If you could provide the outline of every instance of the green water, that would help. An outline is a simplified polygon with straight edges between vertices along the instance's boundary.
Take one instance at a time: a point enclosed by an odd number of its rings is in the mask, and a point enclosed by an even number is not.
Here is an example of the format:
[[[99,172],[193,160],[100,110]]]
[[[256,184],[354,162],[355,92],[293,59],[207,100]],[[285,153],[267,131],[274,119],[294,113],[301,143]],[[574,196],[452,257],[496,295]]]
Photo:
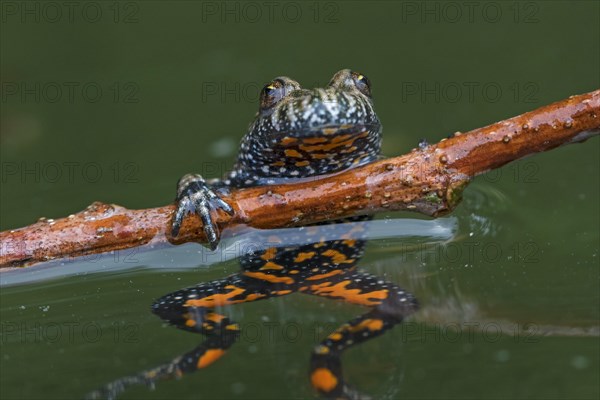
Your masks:
[[[453,132],[469,130],[572,95],[600,88],[600,5],[593,1],[503,2],[455,2],[273,2],[272,14],[264,3],[167,1],[119,2],[74,2],[72,15],[64,5],[53,9],[40,2],[3,2],[0,45],[2,82],[0,230],[28,225],[40,217],[57,218],[79,211],[96,199],[138,209],[172,202],[176,179],[191,170],[217,177],[231,165],[237,143],[257,109],[257,90],[273,77],[285,74],[308,86],[323,85],[338,69],[353,68],[366,73],[373,83],[376,108],[384,126],[384,153],[389,156],[405,153],[425,137],[434,142]],[[343,367],[349,381],[376,398],[537,398],[597,398],[599,394],[599,300],[599,143],[597,138],[582,143],[531,157],[479,178],[466,190],[464,203],[455,212],[459,229],[450,241],[429,246],[404,246],[402,240],[374,240],[362,265],[368,270],[400,284],[418,297],[423,309],[403,327],[346,353]],[[159,269],[146,269],[135,255],[119,271],[73,276],[1,288],[0,398],[78,398],[105,382],[154,366],[194,347],[201,338],[166,326],[148,310],[154,298],[197,282],[216,279],[237,271],[235,260],[184,270],[171,270],[184,250]],[[288,297],[236,306],[229,312],[248,333],[214,366],[177,382],[160,383],[154,392],[139,387],[125,393],[125,398],[313,398],[307,376],[309,352],[328,330],[363,312],[357,307],[296,294]]]

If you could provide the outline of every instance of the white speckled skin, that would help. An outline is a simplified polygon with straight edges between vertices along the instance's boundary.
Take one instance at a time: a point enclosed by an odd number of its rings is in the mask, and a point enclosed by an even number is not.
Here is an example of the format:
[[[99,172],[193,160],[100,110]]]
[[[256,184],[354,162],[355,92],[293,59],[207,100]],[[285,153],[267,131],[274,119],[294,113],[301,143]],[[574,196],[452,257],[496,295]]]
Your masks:
[[[302,89],[298,83],[286,77],[275,78],[286,87],[285,95],[274,105],[266,109],[262,107],[242,140],[236,165],[224,183],[236,187],[252,186],[258,184],[281,183],[281,179],[302,178],[335,172],[376,160],[380,153],[382,127],[373,107],[370,91],[360,90],[356,83],[356,76],[363,76],[348,70],[337,72],[326,87],[309,90]],[[347,145],[327,148],[320,152],[307,144],[306,139],[311,143],[331,143],[343,135],[348,135]],[[292,158],[284,151],[293,149],[300,153]],[[324,142],[315,142],[314,138],[323,138]],[[362,137],[351,140],[362,132]]]

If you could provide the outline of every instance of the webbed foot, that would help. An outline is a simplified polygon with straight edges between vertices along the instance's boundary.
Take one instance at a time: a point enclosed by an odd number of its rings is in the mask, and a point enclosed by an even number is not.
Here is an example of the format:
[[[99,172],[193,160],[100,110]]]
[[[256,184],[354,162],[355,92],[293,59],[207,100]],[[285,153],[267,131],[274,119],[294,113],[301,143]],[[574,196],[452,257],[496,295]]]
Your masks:
[[[178,235],[182,222],[185,216],[190,213],[195,213],[200,217],[203,224],[203,228],[208,241],[209,247],[213,250],[217,247],[220,237],[220,233],[211,215],[211,210],[221,209],[230,215],[234,214],[233,208],[219,197],[207,184],[201,175],[197,174],[187,174],[178,181],[177,188],[177,198],[176,196],[177,208],[173,220],[171,233],[174,238]]]

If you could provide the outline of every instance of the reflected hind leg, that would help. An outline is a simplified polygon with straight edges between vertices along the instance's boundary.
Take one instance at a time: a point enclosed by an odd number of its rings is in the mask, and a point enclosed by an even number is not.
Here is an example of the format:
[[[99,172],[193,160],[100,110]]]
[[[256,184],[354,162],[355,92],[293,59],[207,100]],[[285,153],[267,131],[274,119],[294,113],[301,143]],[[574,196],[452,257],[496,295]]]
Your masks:
[[[370,311],[344,324],[334,331],[313,350],[310,363],[310,377],[312,386],[321,394],[330,398],[336,398],[355,399],[366,398],[344,382],[341,363],[341,355],[346,349],[376,337],[400,323],[407,316],[417,310],[418,304],[415,298],[395,284],[386,282],[375,276],[361,272],[350,271],[345,274],[337,276],[335,280],[329,280],[311,285],[304,290],[305,293],[336,299],[344,300],[351,303],[371,307]]]
[[[178,328],[206,336],[206,340],[192,350],[166,363],[134,375],[118,379],[87,395],[86,398],[103,398],[114,399],[129,386],[137,384],[152,386],[157,380],[178,379],[184,375],[209,366],[223,355],[235,342],[239,336],[239,326],[231,321],[228,317],[214,312],[214,308],[252,301],[292,293],[292,289],[286,285],[267,282],[245,276],[241,274],[235,274],[227,278],[200,284],[196,286],[171,293],[157,300],[152,307],[153,312],[163,319]]]
[[[207,339],[194,349],[166,363],[134,375],[123,377],[107,384],[97,390],[86,395],[86,399],[114,399],[130,386],[139,384],[151,387],[159,380],[178,379],[187,374],[208,366],[221,357],[225,352],[236,340],[239,334],[238,325],[230,323],[228,317],[215,313],[207,313],[206,317],[221,321],[212,323],[203,322],[204,328],[200,331],[206,335]]]

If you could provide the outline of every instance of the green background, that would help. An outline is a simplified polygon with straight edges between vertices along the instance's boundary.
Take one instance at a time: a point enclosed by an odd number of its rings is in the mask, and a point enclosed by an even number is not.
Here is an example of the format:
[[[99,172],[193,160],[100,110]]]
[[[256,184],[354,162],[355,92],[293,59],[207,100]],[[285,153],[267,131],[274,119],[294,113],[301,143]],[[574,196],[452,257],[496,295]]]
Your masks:
[[[187,171],[218,177],[232,164],[238,141],[256,112],[258,90],[275,76],[288,75],[308,87],[324,85],[338,69],[351,68],[367,74],[372,82],[376,109],[384,127],[384,153],[389,156],[406,153],[424,137],[433,143],[453,132],[476,128],[573,95],[599,89],[600,3],[591,1],[505,2],[275,2],[271,3],[166,1],[115,2],[73,2],[72,14],[61,2],[54,10],[45,2],[2,2],[1,49],[1,159],[0,230],[28,225],[40,217],[57,218],[76,212],[97,200],[135,208],[155,207],[173,201],[176,180]],[[454,214],[460,225],[453,241],[407,252],[401,240],[373,241],[363,267],[416,293],[424,309],[405,326],[347,353],[343,361],[348,380],[377,398],[597,398],[599,394],[598,304],[599,142],[595,137],[584,144],[568,146],[528,158],[476,179],[465,193],[465,201]],[[196,282],[220,278],[238,269],[235,260],[186,271],[169,271],[178,254],[161,270],[144,269],[135,261],[119,272],[83,275],[1,289],[2,353],[0,368],[0,398],[81,398],[87,391],[118,377],[153,366],[195,346],[200,338],[163,325],[148,309],[153,299]],[[134,388],[123,398],[313,398],[307,377],[308,353],[324,333],[314,334],[315,325],[333,327],[362,312],[359,308],[294,294],[286,298],[242,305],[229,312],[244,328],[258,324],[261,338],[246,337],[213,367],[180,381],[159,384],[156,391]],[[471,338],[463,327],[458,339],[447,331],[454,321],[478,324]],[[300,327],[298,340],[282,337],[286,326]],[[278,323],[274,337],[267,337],[268,323]],[[538,335],[521,332],[522,325],[530,326]]]

